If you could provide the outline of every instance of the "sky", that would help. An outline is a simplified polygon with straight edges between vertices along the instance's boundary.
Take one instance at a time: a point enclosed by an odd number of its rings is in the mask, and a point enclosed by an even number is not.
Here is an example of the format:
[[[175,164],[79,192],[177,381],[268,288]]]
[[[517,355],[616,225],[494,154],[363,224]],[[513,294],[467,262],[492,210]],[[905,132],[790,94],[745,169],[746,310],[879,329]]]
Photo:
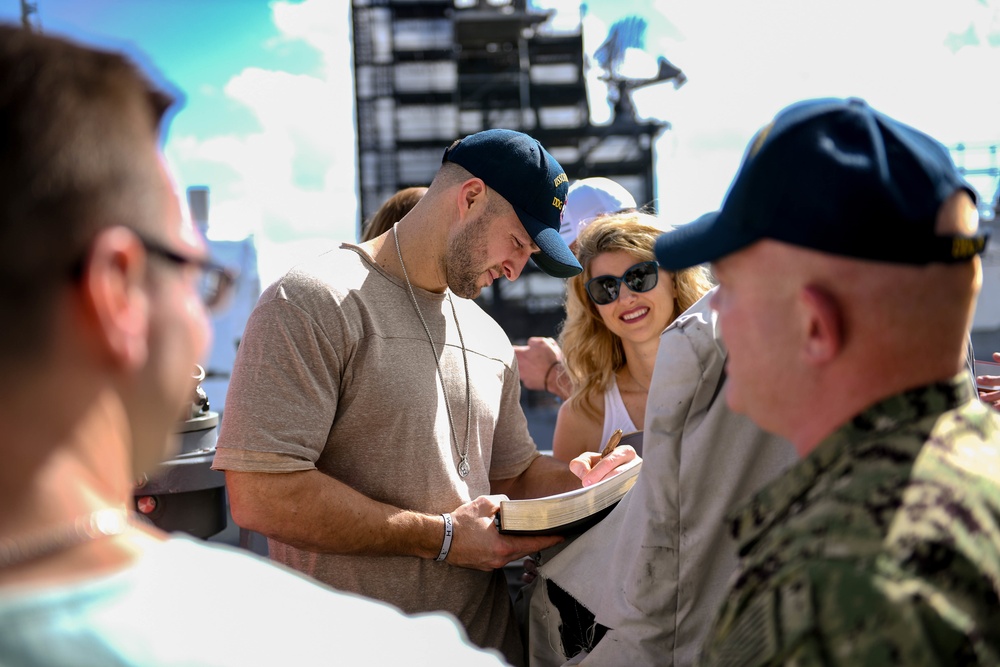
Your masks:
[[[960,143],[974,147],[1000,143],[1000,0],[590,0],[583,14],[585,49],[592,54],[616,19],[635,13],[648,19],[647,53],[666,56],[688,76],[685,86],[655,85],[636,92],[635,100],[641,116],[666,120],[672,125],[656,142],[657,208],[668,224],[681,225],[719,207],[751,137],[785,105],[810,97],[855,96],[952,146]],[[42,31],[130,52],[183,99],[163,146],[179,190],[207,184],[211,188],[210,238],[227,239],[255,236],[262,282],[266,285],[293,265],[344,240],[354,240],[358,218],[349,0],[35,0]],[[556,25],[574,24],[582,14],[579,0],[533,0],[540,7],[557,9]],[[998,165],[983,149],[970,149],[960,161],[970,167]],[[20,0],[0,0],[0,21],[20,20]],[[599,93],[591,97],[594,122],[607,121],[608,110]],[[987,201],[995,195],[996,182],[983,178],[970,180]]]

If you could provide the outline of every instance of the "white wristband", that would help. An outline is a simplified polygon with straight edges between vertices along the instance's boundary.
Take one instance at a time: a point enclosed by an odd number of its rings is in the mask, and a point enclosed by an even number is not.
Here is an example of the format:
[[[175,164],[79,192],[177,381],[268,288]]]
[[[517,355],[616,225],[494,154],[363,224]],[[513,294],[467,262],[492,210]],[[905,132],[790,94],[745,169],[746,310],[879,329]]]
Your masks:
[[[438,561],[445,561],[450,550],[453,536],[453,523],[450,513],[444,513],[442,516],[444,520],[444,524],[445,528],[444,537],[440,552],[436,559]]]

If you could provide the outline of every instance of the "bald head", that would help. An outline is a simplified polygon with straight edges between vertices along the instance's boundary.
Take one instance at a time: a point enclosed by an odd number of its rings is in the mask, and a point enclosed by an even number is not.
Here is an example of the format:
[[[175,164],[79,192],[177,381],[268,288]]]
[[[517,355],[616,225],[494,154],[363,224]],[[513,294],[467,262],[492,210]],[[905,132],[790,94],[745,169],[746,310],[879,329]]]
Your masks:
[[[720,260],[713,265],[721,285],[714,304],[719,313],[721,332],[729,351],[728,399],[732,408],[747,414],[763,427],[793,440],[804,454],[838,426],[873,403],[906,389],[950,378],[961,370],[971,320],[982,277],[979,257],[961,263],[916,265],[893,264],[837,256],[766,239]],[[942,205],[938,221],[943,234],[972,234],[979,218],[969,196],[959,191]]]
[[[853,98],[806,100],[786,107],[754,138],[720,209],[657,241],[656,254],[661,266],[671,270],[712,261],[721,285],[714,299],[722,333],[729,350],[728,402],[765,428],[793,440],[803,454],[847,420],[882,399],[911,388],[951,379],[961,369],[975,300],[981,283],[980,255],[986,247],[987,235],[976,233],[978,221],[973,192],[941,143]]]

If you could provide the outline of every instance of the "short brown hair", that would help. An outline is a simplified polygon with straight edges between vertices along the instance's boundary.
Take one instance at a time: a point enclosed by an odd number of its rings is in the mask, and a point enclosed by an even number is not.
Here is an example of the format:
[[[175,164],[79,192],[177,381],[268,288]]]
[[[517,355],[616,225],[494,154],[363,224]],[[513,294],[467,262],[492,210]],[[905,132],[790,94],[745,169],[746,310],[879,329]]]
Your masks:
[[[41,345],[54,294],[71,276],[74,264],[82,260],[89,244],[100,228],[117,225],[153,230],[161,212],[162,189],[156,152],[159,127],[172,98],[151,85],[145,76],[124,57],[11,26],[0,26],[0,319],[8,324],[0,328],[0,360],[8,360],[32,345]]]
[[[428,187],[409,187],[400,190],[386,200],[369,221],[364,224],[361,240],[363,242],[370,240],[384,233],[411,210],[427,191]]]

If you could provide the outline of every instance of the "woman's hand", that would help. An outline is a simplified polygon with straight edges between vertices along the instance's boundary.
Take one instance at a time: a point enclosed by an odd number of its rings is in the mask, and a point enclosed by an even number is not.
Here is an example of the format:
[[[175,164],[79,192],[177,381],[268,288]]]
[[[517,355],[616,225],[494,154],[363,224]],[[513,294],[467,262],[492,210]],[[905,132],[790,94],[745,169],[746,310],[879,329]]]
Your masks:
[[[586,452],[573,459],[569,464],[570,470],[581,479],[583,486],[589,486],[606,478],[612,477],[620,473],[619,467],[639,458],[634,448],[628,445],[621,445],[616,448],[603,459],[599,452]]]

